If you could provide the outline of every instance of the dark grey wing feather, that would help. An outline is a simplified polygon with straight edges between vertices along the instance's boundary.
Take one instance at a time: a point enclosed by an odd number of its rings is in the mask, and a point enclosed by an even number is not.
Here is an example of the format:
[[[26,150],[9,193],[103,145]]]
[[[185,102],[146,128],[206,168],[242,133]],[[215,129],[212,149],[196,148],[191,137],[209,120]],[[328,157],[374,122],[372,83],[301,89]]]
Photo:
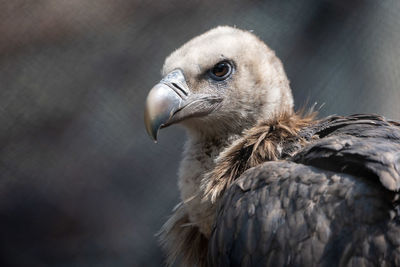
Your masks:
[[[226,192],[221,203],[209,247],[209,266],[346,266],[350,265],[369,266],[367,263],[374,266],[400,266],[400,228],[397,213],[391,202],[396,193],[382,191],[380,187],[372,187],[369,182],[358,182],[357,178],[347,174],[323,171],[317,168],[291,162],[267,162],[245,172]]]
[[[357,176],[363,177],[381,183],[388,189],[394,191],[398,191],[400,187],[400,144],[393,142],[389,142],[381,138],[371,138],[367,139],[344,135],[342,136],[335,136],[322,139],[309,146],[297,154],[291,159],[292,161],[318,167],[323,169],[351,174]]]
[[[268,162],[246,171],[225,193],[221,202],[209,248],[209,266],[383,266],[400,266],[400,221],[397,191],[400,187],[400,128],[396,124],[376,115],[355,115],[347,117],[331,117],[303,130],[300,134],[312,143],[284,161],[280,162]],[[320,139],[314,140],[315,135]]]
[[[357,176],[368,178],[374,181],[379,182],[389,190],[398,191],[400,188],[400,127],[394,125],[388,122],[381,117],[374,115],[355,115],[344,118],[338,117],[329,119],[328,123],[325,122],[319,123],[324,126],[313,133],[318,135],[321,139],[315,141],[301,150],[293,157],[288,159],[292,161],[309,165],[332,171],[348,173]]]
[[[372,114],[355,114],[347,117],[337,116],[332,116],[322,119],[317,123],[302,129],[299,135],[310,141],[315,134],[321,138],[328,137],[333,135],[337,136],[343,134],[351,135],[357,137],[363,137],[370,138],[368,137],[386,138],[391,139],[398,143],[400,139],[400,134],[399,129],[400,123],[386,120],[384,117]]]

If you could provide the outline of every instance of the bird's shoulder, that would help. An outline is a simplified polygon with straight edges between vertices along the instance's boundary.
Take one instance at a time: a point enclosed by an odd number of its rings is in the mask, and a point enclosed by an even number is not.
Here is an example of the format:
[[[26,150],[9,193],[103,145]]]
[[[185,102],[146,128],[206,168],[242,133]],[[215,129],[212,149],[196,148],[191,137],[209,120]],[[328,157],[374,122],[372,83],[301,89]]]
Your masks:
[[[370,114],[357,114],[352,116],[342,117],[336,116],[326,118],[309,127],[306,127],[299,132],[299,135],[304,135],[306,139],[313,135],[313,140],[290,156],[287,160],[312,166],[327,170],[346,173],[362,177],[381,184],[387,189],[397,192],[400,188],[400,128],[398,123],[387,120],[381,116]]]
[[[365,261],[372,262],[378,265],[386,262],[389,266],[400,263],[400,255],[397,251],[400,246],[399,233],[398,191],[400,168],[400,129],[397,124],[377,115],[353,115],[346,117],[334,116],[319,120],[302,128],[297,134],[308,142],[296,150],[289,142],[283,149],[289,151],[281,159],[262,163],[243,172],[226,190],[220,200],[213,233],[209,245],[209,259],[212,266],[255,266],[262,262],[273,266],[292,265],[312,266],[316,264],[350,264]]]

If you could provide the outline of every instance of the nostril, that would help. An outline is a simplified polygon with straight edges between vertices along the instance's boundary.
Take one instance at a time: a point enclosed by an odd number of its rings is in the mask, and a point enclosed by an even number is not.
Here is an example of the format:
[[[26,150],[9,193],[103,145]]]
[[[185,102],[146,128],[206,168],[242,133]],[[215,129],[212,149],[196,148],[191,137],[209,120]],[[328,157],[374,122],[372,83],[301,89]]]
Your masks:
[[[172,83],[172,85],[176,88],[186,96],[189,94],[177,84],[176,83]]]

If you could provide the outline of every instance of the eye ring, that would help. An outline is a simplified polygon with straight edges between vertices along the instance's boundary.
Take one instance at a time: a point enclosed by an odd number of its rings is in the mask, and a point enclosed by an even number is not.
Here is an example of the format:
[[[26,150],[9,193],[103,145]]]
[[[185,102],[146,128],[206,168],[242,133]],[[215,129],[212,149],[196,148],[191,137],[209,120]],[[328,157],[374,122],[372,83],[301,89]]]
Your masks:
[[[209,74],[211,78],[217,81],[221,81],[227,79],[232,73],[233,67],[231,63],[227,61],[221,61],[214,65],[213,68],[210,69]]]

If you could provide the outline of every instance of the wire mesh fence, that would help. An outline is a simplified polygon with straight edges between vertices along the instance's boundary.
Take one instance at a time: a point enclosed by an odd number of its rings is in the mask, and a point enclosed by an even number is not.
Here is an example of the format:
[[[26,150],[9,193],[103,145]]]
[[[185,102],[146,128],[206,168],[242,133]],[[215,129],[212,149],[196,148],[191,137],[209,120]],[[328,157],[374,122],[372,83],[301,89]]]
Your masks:
[[[159,73],[165,57],[189,39],[217,25],[229,25],[253,31],[273,49],[282,60],[291,83],[297,107],[317,102],[321,105],[320,116],[331,114],[377,113],[400,121],[400,1],[316,1],[193,1],[97,1],[16,1],[0,2],[0,121],[2,128],[0,132],[0,232],[1,266],[161,266],[164,259],[154,236],[180,197],[175,181],[185,133],[176,126],[162,131],[157,146],[146,136],[142,120],[145,96],[150,88],[161,78]]]

